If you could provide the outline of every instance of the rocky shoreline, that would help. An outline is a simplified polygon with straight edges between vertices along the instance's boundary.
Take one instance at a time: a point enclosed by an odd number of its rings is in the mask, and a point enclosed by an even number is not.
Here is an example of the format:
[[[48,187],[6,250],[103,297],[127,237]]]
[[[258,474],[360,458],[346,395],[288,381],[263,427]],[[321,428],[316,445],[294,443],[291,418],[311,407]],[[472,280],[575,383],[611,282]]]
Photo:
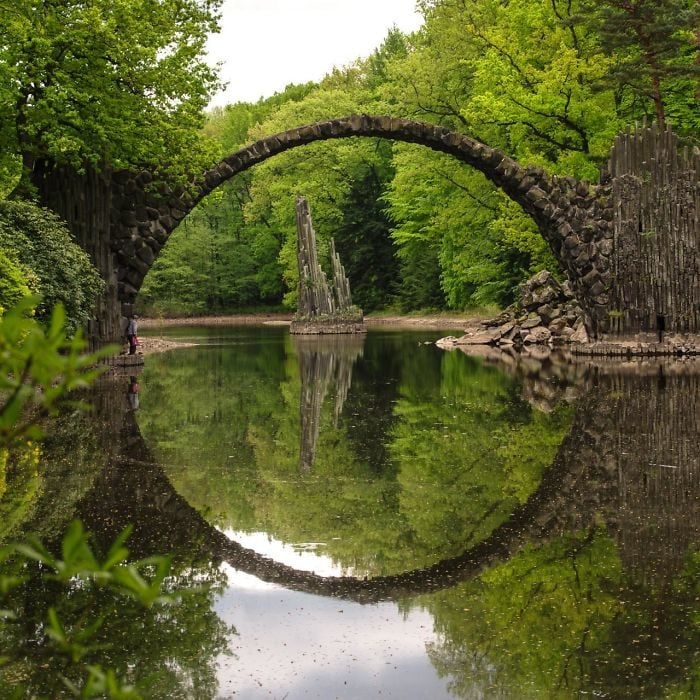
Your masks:
[[[448,336],[437,341],[438,346],[444,349],[451,349],[458,346],[491,346],[504,350],[513,349],[517,351],[540,346],[548,351],[559,348],[568,348],[575,355],[624,356],[647,356],[664,355],[691,356],[700,354],[700,340],[697,336],[647,333],[628,337],[613,337],[597,340],[589,338],[585,323],[584,311],[576,299],[568,282],[560,283],[545,269],[521,285],[519,300],[494,319],[483,321],[474,329],[467,329],[461,337]]]
[[[501,347],[521,347],[525,345],[548,345],[553,347],[571,343],[587,343],[588,339],[584,321],[584,312],[575,297],[568,282],[560,283],[545,269],[520,286],[520,298],[518,302],[495,318],[481,322],[480,327],[459,338],[449,337],[441,340],[440,345],[493,345]]]

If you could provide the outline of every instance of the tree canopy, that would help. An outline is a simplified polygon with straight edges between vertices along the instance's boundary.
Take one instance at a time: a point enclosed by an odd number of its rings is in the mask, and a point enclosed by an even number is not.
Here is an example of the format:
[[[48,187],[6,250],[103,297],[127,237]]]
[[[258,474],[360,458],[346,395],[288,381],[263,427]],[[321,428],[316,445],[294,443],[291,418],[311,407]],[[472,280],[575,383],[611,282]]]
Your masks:
[[[14,0],[0,2],[0,152],[6,172],[21,162],[27,173],[40,158],[81,168],[88,164],[119,167],[149,163],[165,163],[177,172],[179,157],[185,152],[190,160],[199,147],[202,111],[219,85],[216,71],[204,61],[204,46],[209,33],[218,31],[219,0],[97,0],[86,4],[79,0]]]

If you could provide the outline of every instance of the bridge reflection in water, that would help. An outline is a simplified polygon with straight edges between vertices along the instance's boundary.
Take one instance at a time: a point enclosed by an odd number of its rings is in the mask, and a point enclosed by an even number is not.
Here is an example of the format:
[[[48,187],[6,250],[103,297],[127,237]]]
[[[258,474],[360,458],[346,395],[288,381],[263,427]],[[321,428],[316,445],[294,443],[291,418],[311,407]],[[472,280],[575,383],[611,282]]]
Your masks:
[[[230,540],[210,524],[176,492],[139,432],[136,415],[108,381],[100,389],[97,406],[107,464],[91,491],[80,501],[77,514],[105,543],[129,522],[135,526],[130,545],[136,555],[187,550],[198,560],[226,562],[237,569],[288,588],[366,603],[406,597],[451,587],[512,556],[524,547],[603,525],[616,542],[623,565],[657,587],[665,585],[679,572],[691,545],[700,543],[700,468],[698,450],[700,442],[700,367],[694,362],[647,362],[596,364],[577,364],[527,357],[501,365],[521,380],[524,394],[535,404],[578,395],[572,427],[534,493],[488,536],[459,555],[424,568],[366,580],[349,577],[323,577],[273,561]],[[353,344],[337,354],[329,345],[314,348],[302,342],[297,345],[303,385],[301,396],[301,470],[311,469],[318,432],[320,406],[332,377],[336,385],[336,410],[341,405],[350,382],[352,363],[361,352],[361,344]]]
[[[363,669],[391,648],[402,679],[410,668],[432,664],[434,678],[450,679],[448,696],[572,697],[582,693],[606,697],[660,697],[679,687],[693,698],[693,677],[700,664],[698,573],[700,569],[700,466],[698,462],[700,362],[575,363],[550,356],[492,356],[484,349],[483,366],[493,363],[516,379],[510,385],[541,415],[566,401],[572,403],[570,428],[534,491],[485,537],[465,544],[460,553],[412,570],[374,577],[322,576],[284,564],[229,539],[178,492],[140,432],[136,413],[128,400],[128,379],[104,380],[96,394],[95,438],[105,464],[74,510],[105,547],[128,522],[135,527],[128,544],[135,557],[170,551],[178,577],[196,588],[229,577],[219,608],[211,597],[188,618],[174,610],[171,628],[183,629],[209,612],[200,639],[219,634],[218,651],[199,654],[196,667],[209,666],[210,675],[244,688],[250,679],[268,681],[281,697],[290,683],[308,693],[311,681],[297,664],[305,654],[310,665],[332,663],[329,674],[346,673],[346,656],[357,656]],[[333,472],[324,468],[328,435],[345,400],[340,428],[357,423],[357,393],[376,378],[366,364],[376,350],[369,337],[364,348],[356,344],[337,354],[329,346],[300,343],[284,357],[286,373],[275,374],[295,418],[301,412],[299,435],[300,447],[283,452],[289,463],[280,478],[299,480],[299,488],[285,491],[285,506]],[[220,649],[229,645],[239,656],[221,676]],[[194,350],[182,362],[193,362],[197,351],[206,362],[193,374],[220,361],[220,355]],[[423,650],[423,656],[395,649],[407,637]],[[240,637],[224,639],[220,623],[239,626]],[[180,366],[167,365],[169,382],[181,381]],[[393,635],[383,648],[369,630]],[[321,643],[308,624],[317,624],[327,632]],[[338,688],[331,682],[320,696],[337,695]],[[301,392],[289,381],[298,367]],[[420,616],[419,622],[404,625],[407,614]],[[471,508],[468,494],[454,502]],[[260,413],[267,421],[269,394]],[[535,689],[530,695],[519,694],[528,683]],[[221,426],[228,427],[229,414],[222,412]],[[215,495],[216,482],[201,493]],[[420,482],[402,480],[402,490]],[[308,610],[325,611],[310,619]],[[448,355],[449,360],[476,361]],[[306,500],[296,512],[305,513]]]

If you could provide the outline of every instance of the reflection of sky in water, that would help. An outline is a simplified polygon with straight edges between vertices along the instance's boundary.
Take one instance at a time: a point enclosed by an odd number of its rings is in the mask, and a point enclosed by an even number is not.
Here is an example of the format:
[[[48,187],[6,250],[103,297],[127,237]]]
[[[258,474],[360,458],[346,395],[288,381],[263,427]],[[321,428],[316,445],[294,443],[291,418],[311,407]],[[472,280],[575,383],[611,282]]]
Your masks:
[[[331,558],[325,555],[320,555],[313,551],[324,543],[302,543],[288,544],[274,538],[263,532],[247,533],[229,530],[223,531],[228,538],[235,541],[243,546],[275,561],[295,568],[295,569],[312,572],[322,576],[334,576],[353,575],[353,569],[344,569],[335,564]],[[261,581],[260,585],[267,585]]]
[[[233,625],[239,633],[231,639],[232,656],[218,658],[219,698],[319,698],[323,699],[400,698],[451,698],[447,688],[448,679],[438,677],[426,654],[426,645],[437,641],[429,613],[418,610],[403,614],[395,603],[365,605],[288,590],[276,584],[267,583],[224,564],[222,569],[228,574],[229,586],[216,602],[215,610],[225,623]],[[324,575],[340,575],[342,571],[327,557],[317,555],[307,549],[301,552],[262,533],[250,534],[227,532],[228,536],[243,545],[283,563]]]

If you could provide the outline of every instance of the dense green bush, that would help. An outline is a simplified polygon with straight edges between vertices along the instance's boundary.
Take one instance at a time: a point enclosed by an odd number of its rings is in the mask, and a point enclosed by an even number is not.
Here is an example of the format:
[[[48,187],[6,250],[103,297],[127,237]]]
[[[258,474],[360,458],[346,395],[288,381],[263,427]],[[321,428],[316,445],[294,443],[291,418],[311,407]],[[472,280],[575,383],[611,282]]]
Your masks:
[[[103,286],[100,276],[87,255],[74,241],[65,224],[56,215],[29,202],[11,201],[0,201],[0,247],[10,259],[8,269],[15,269],[15,286],[19,280],[16,273],[24,272],[29,289],[41,297],[36,310],[36,318],[44,323],[49,317],[52,309],[60,302],[66,311],[66,331],[72,336],[78,329],[85,326],[92,312],[96,298]],[[8,291],[10,298],[17,297],[17,287],[13,292],[8,282]],[[0,258],[0,268],[4,274],[5,268]],[[0,288],[0,304],[4,290]]]
[[[0,316],[4,310],[13,306],[17,303],[24,297],[30,294],[30,289],[27,283],[27,278],[18,264],[11,259],[1,247],[0,250]]]

